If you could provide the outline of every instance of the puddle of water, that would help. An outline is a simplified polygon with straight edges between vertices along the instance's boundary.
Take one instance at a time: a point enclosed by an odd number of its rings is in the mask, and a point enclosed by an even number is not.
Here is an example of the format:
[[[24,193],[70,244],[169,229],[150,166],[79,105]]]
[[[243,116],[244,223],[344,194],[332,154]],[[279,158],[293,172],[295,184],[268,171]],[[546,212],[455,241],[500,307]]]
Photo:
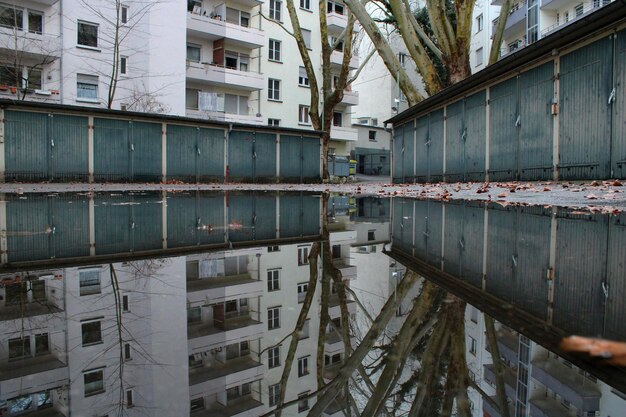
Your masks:
[[[617,415],[626,408],[624,368],[617,353],[626,337],[624,327],[626,218],[622,215],[582,213],[567,209],[405,199],[384,199],[303,193],[194,191],[168,192],[3,195],[0,211],[0,415],[67,416],[72,415],[265,416],[282,409],[282,415],[448,415],[449,408],[475,416],[501,415],[501,401],[508,397],[512,415],[560,415],[569,412]],[[616,341],[591,354],[560,349],[562,338],[573,334]],[[498,349],[501,361],[492,361],[493,349]]]

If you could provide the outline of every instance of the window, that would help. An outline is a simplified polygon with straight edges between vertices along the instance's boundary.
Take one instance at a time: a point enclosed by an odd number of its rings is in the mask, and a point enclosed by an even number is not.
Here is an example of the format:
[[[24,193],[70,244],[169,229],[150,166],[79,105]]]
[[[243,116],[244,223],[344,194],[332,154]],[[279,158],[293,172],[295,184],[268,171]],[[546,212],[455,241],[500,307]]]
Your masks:
[[[186,89],[186,108],[188,109],[197,110],[199,105],[199,99],[198,101],[199,94],[199,90],[193,89]]]
[[[272,308],[268,308],[268,330],[272,330],[275,329],[280,328],[280,307],[274,307]]]
[[[476,356],[477,343],[476,339],[475,339],[470,336],[470,353],[475,356]]]
[[[269,349],[268,350],[268,368],[274,368],[280,366],[280,346],[276,346]]]
[[[102,341],[101,326],[101,322],[99,320],[95,321],[84,322],[81,324],[82,334],[82,345],[85,346],[101,343]]]
[[[328,13],[332,13],[333,12],[342,15],[344,14],[344,6],[342,3],[338,3],[333,1],[328,1],[327,4],[327,9]]]
[[[43,33],[43,13],[29,10],[28,13],[28,30],[30,33],[41,34]]]
[[[306,47],[310,50],[312,49],[311,46],[311,31],[306,29],[301,29],[303,39]]]
[[[376,230],[368,230],[368,241],[373,241],[377,238],[375,238],[375,234]]]
[[[15,86],[21,86],[21,82],[22,78],[21,70],[20,68],[16,68],[12,66],[0,66],[0,83],[4,85]]]
[[[481,32],[483,29],[484,22],[483,18],[483,14],[481,14],[475,19],[476,21],[476,33]]]
[[[282,1],[276,0],[270,0],[269,11],[269,15],[270,19],[281,21],[281,15]]]
[[[301,283],[297,284],[297,291],[298,303],[300,303],[304,302],[308,289],[308,282],[303,282],[305,283]]]
[[[308,254],[309,248],[310,247],[307,246],[303,247],[298,247],[298,265],[306,265],[309,263],[308,260]]]
[[[121,75],[126,75],[127,73],[127,60],[128,58],[124,56],[121,56],[120,59],[120,66],[119,71]]]
[[[341,245],[332,245],[331,250],[332,255],[332,259],[337,259],[341,258]]]
[[[98,97],[98,76],[86,75],[81,74],[77,74],[77,99],[97,101]]]
[[[8,343],[9,351],[9,359],[17,359],[29,357],[31,356],[30,337],[23,338],[19,338],[9,339]]]
[[[275,61],[280,62],[281,60],[281,41],[270,39],[269,42],[269,54],[268,59],[272,61]]]
[[[187,0],[187,8],[188,12],[191,12],[195,14],[199,14],[201,13],[202,5],[202,0]]]
[[[309,356],[305,356],[307,357],[298,358],[298,376],[301,377],[309,374]]]
[[[333,112],[333,126],[340,127],[342,126],[343,117],[343,113],[339,112]]]
[[[96,24],[78,21],[77,45],[98,48],[98,25]]]
[[[249,97],[230,94],[225,94],[224,103],[224,113],[247,115],[248,113],[248,99]]]
[[[567,10],[564,14],[565,23],[566,22],[570,21],[569,20],[569,13]]]
[[[303,325],[299,338],[299,340],[305,339],[309,338],[309,327],[310,319],[306,319]]]
[[[378,119],[376,118],[372,118],[371,121],[371,125],[373,126],[377,126],[378,124]]]
[[[309,87],[310,85],[307,73],[305,67],[299,67],[299,72],[298,85],[304,87]]]
[[[310,0],[300,0],[300,8],[303,9],[307,10],[311,10],[311,7]]]
[[[268,99],[270,100],[279,101],[280,99],[280,80],[270,78],[269,80],[268,78]]]
[[[583,14],[584,10],[583,3],[580,3],[574,7],[575,14],[576,16],[580,16]]]
[[[267,273],[267,280],[268,292],[280,290],[280,284],[279,280],[280,274],[280,270],[278,269],[274,269],[276,270],[268,270]]]
[[[97,394],[105,391],[104,386],[104,372],[102,368],[98,370],[88,371],[83,374],[84,378],[84,396],[87,397],[91,395]]]
[[[134,406],[134,394],[132,389],[128,390],[126,390],[126,404],[127,408],[130,408]]]
[[[374,130],[369,130],[369,141],[376,141],[376,133],[378,133]]]
[[[280,126],[280,119],[274,119],[270,118],[269,120],[268,118],[268,126]],[[271,246],[269,247],[268,248],[268,252],[277,252],[279,251],[279,247],[277,246]]]
[[[299,105],[299,116],[298,121],[300,124],[304,124],[308,125],[310,124],[309,115],[309,106],[303,105]]]
[[[481,47],[476,50],[476,65],[478,66],[483,64],[483,48]]]
[[[274,406],[278,403],[280,396],[280,383],[272,385],[269,386],[269,404],[270,406]]]
[[[129,7],[127,6],[121,6],[120,16],[120,20],[122,24],[126,24],[128,22],[129,14]]]
[[[226,10],[226,22],[242,26],[243,27],[249,27],[250,13],[242,11],[233,8],[227,7]]]
[[[36,356],[50,354],[49,339],[48,333],[42,333],[44,334],[39,334],[35,335],[35,354]]]
[[[8,5],[0,5],[0,26],[5,27],[21,30],[23,29],[23,23],[24,13],[23,9],[18,9]]]
[[[299,398],[298,405],[298,412],[303,412],[309,409],[308,398],[307,398],[309,393],[308,391],[298,395],[298,400]]]
[[[192,44],[187,44],[186,47],[186,59],[191,62],[194,62],[199,63],[201,60],[201,47],[200,45]]]
[[[127,295],[123,295],[122,298],[122,311],[125,312],[129,312],[129,296]]]
[[[91,269],[89,270],[79,270],[79,286],[80,296],[95,294],[100,294],[101,290],[100,273],[100,269]]]
[[[125,343],[124,346],[124,359],[127,360],[131,360],[132,358],[132,349],[130,343]]]
[[[199,398],[198,398],[191,400],[190,405],[190,411],[195,411],[204,409],[204,399],[205,398],[201,397]]]

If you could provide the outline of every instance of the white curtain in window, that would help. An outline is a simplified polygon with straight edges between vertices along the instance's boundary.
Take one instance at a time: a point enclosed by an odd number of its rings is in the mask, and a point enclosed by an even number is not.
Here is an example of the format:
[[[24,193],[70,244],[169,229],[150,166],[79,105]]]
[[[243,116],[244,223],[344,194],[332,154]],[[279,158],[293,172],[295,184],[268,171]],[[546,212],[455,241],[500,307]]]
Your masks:
[[[198,102],[199,110],[204,111],[218,111],[217,102],[217,94],[208,92],[198,91]]]

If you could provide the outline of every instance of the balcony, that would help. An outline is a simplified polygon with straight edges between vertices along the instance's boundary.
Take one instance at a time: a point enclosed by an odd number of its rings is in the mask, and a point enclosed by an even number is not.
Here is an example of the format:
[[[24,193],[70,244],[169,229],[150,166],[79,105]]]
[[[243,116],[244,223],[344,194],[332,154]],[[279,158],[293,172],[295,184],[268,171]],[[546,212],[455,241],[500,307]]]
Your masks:
[[[568,411],[559,401],[549,398],[544,398],[540,399],[530,399],[530,415],[533,417],[571,417]]]
[[[350,127],[332,126],[331,129],[331,135],[330,133],[331,140],[344,141],[356,142],[358,139],[358,130]]]
[[[5,398],[11,398],[15,396],[43,391],[64,385],[68,383],[69,377],[67,365],[57,359],[54,355],[49,354],[47,355],[2,363],[0,366],[0,391]]]
[[[189,375],[190,397],[203,393],[216,393],[223,390],[225,386],[229,386],[235,384],[240,385],[245,382],[263,378],[265,368],[261,363],[254,360],[250,355],[238,358],[230,360],[224,363],[189,369]]]
[[[29,60],[37,61],[34,63],[51,62],[61,56],[61,45],[59,37],[50,35],[33,33],[25,31],[8,28],[0,28],[0,52],[7,53],[15,55],[16,49],[21,55],[19,60],[24,64],[29,64]]]
[[[206,16],[202,16],[188,13],[187,20],[187,33],[191,35],[206,39],[213,40],[225,38],[229,45],[234,45],[245,48],[254,49],[264,46],[266,42],[265,33],[261,30],[255,28],[247,27]]]
[[[573,23],[574,22],[603,6],[611,2],[604,0],[597,4],[586,4],[579,13],[575,14],[572,18],[567,21],[561,21],[543,29],[541,33],[541,37],[545,37],[553,32]],[[560,5],[561,4],[565,5],[570,4],[568,1],[562,3],[557,0],[554,1]],[[552,6],[552,2],[550,2],[550,6]],[[555,10],[558,6],[554,6]],[[546,7],[544,8],[548,9],[551,7]]]
[[[343,98],[340,104],[345,105],[354,106],[358,105],[359,101],[359,93],[355,91],[344,91]]]
[[[4,306],[0,306],[0,321],[5,321],[51,314],[55,314],[63,311],[51,303],[35,302],[29,302],[31,303],[17,304],[12,304]]]
[[[337,353],[341,353],[345,351],[343,339],[340,333],[333,329],[333,330],[326,334],[324,352],[325,354],[332,355]],[[352,347],[355,348],[356,346],[356,338],[351,335],[350,340]]]
[[[591,412],[598,411],[601,393],[596,384],[589,380],[574,369],[569,367],[562,363],[549,358],[547,359],[532,361],[532,371],[531,376],[536,380],[568,401],[577,409],[586,412]]]
[[[217,111],[216,112],[187,109],[186,114],[187,117],[202,119],[212,120],[230,123],[235,123],[257,125],[264,124],[264,119],[260,116],[228,113]]]
[[[193,304],[200,301],[204,301],[208,304],[213,304],[227,300],[260,296],[263,292],[263,282],[252,278],[247,272],[246,274],[218,277],[212,277],[187,281],[187,300]]]
[[[338,67],[342,67],[343,56],[343,52],[335,50],[331,54],[330,59],[331,65]],[[350,58],[349,65],[348,65],[350,70],[354,70],[358,69],[359,65],[359,57],[354,55]]]
[[[337,294],[330,296],[329,301],[329,315],[331,319],[335,319],[341,317],[341,311],[339,299]],[[356,303],[352,300],[348,299],[346,306],[349,314],[352,315],[356,314]]]
[[[52,90],[27,90],[27,91],[24,97],[24,100],[32,102],[37,102],[59,104],[60,102],[60,96],[58,90],[50,91]],[[15,90],[13,91],[9,88],[4,89],[0,88],[0,99],[21,100],[22,98],[22,93]]]
[[[338,362],[330,365],[325,365],[323,369],[323,376],[326,381],[329,381],[335,378],[338,374],[343,364],[342,362]]]
[[[344,412],[347,408],[347,405],[344,400],[335,398],[326,408],[322,414],[322,416],[327,417],[335,417],[344,416]]]
[[[498,409],[492,407],[490,402],[483,400],[483,411],[485,416],[494,417],[502,417],[502,415]],[[509,403],[509,416],[515,416],[515,409],[513,403]],[[497,396],[492,396],[490,399],[496,403],[498,402]]]
[[[564,7],[564,6],[568,6],[572,4],[573,3],[569,0],[542,0],[540,6],[541,9],[552,10],[557,10]]]
[[[263,403],[254,399],[250,396],[246,396],[245,398],[240,398],[236,400],[229,401],[227,405],[217,404],[213,405],[209,409],[196,411],[191,413],[191,417],[248,417],[257,416],[262,414]]]
[[[506,394],[508,398],[513,402],[516,398],[516,383],[517,383],[515,371],[510,368],[505,367],[504,381]],[[483,365],[484,371],[484,378],[487,383],[494,387],[496,386],[496,379],[494,366],[493,364]]]
[[[327,26],[329,31],[335,31],[340,32],[346,28],[348,19],[346,15],[333,12],[327,12]]]
[[[506,39],[508,34],[511,34],[524,31],[526,24],[526,17],[527,13],[526,4],[520,4],[519,8],[509,14],[506,25],[505,24],[504,36]]]
[[[207,85],[213,85],[226,86],[230,88],[245,91],[252,91],[261,90],[264,86],[264,76],[258,73],[247,71],[242,71],[235,69],[207,63],[188,62],[186,73],[187,80]]]
[[[516,366],[518,361],[519,342],[518,335],[512,332],[505,328],[501,328],[497,333],[498,348],[499,350],[500,356],[504,358],[508,362]]]
[[[333,261],[333,265],[338,269],[339,269],[342,274],[342,279],[356,279],[357,275],[357,267],[348,264],[345,260],[341,259],[337,259]]]

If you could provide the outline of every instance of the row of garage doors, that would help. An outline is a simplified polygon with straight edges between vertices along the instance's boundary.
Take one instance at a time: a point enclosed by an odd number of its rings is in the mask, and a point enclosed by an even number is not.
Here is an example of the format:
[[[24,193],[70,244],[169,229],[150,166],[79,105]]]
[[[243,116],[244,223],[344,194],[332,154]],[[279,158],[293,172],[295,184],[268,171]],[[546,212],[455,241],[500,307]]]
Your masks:
[[[567,179],[587,179],[626,178],[626,29],[608,36],[511,77],[426,114],[394,127],[393,162],[393,182],[480,181]]]
[[[288,133],[259,131],[254,129],[235,129],[204,127],[200,125],[149,122],[95,117],[90,127],[88,115],[5,110],[5,181],[24,181],[40,180],[59,181],[77,180],[86,182],[91,177],[96,181],[149,181],[178,180],[191,182],[218,181],[230,180],[260,182],[288,181],[303,182],[319,181],[321,177],[320,150],[320,137]],[[89,128],[93,128],[93,146],[89,145]],[[90,158],[94,164],[90,168]]]

